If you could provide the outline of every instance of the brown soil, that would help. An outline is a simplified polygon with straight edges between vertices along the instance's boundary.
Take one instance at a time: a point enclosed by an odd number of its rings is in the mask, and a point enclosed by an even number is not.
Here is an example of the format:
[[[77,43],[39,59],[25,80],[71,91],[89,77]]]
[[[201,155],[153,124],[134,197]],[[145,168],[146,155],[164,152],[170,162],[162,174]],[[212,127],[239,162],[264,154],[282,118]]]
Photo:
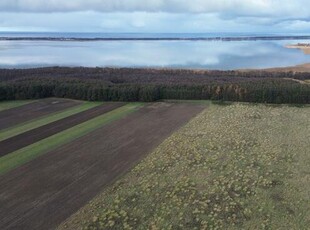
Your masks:
[[[284,67],[274,68],[266,69],[266,71],[270,71],[283,72],[293,71],[294,72],[310,72],[310,63],[306,63],[308,64],[296,65],[298,66]]]
[[[106,104],[99,106],[93,108],[57,121],[48,124],[29,131],[13,137],[0,142],[0,157],[24,147],[32,144],[43,139],[65,130],[79,124],[91,119],[124,105],[124,103],[106,103]]]
[[[296,66],[278,67],[262,69],[240,69],[236,71],[245,72],[258,71],[275,72],[280,72],[278,73],[287,72],[303,73],[307,73],[310,72],[310,63],[305,63],[307,64],[296,65]]]
[[[189,104],[173,104],[161,103],[156,106],[146,106],[124,118],[116,121],[40,157],[0,177],[1,184],[0,193],[0,229],[53,229],[85,204],[97,194],[127,171],[177,129],[187,122],[205,107]]]
[[[28,104],[14,108],[0,112],[0,130],[5,129],[18,124],[31,120],[56,112],[81,104],[83,102],[67,99],[50,98],[41,100]]]
[[[298,45],[287,45],[286,48],[293,49],[299,49],[305,53],[303,54],[310,54],[310,46],[305,44],[304,45],[300,45],[296,44]]]

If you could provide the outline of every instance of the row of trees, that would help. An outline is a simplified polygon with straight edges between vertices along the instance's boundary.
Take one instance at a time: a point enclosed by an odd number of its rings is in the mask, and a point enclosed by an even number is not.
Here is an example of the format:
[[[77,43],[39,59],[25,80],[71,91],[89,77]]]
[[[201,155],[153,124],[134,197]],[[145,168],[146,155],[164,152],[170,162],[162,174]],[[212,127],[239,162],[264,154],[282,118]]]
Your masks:
[[[153,81],[165,83],[170,82],[180,82],[184,83],[188,82],[193,83],[208,83],[211,81],[233,81],[250,80],[266,78],[291,78],[303,80],[310,79],[310,73],[297,72],[289,71],[285,72],[257,70],[247,71],[237,71],[201,70],[179,69],[156,69],[134,68],[94,68],[76,67],[72,68],[66,67],[47,67],[45,68],[21,69],[0,69],[0,81],[10,81],[16,79],[38,77],[65,77],[87,79],[98,79],[107,81],[126,82],[146,82]]]
[[[23,78],[7,81],[0,82],[0,100],[26,99],[52,97],[60,97],[93,101],[154,101],[163,99],[202,100],[214,100],[237,101],[249,102],[272,103],[310,103],[310,85],[283,79],[275,78],[263,78],[252,81],[239,81],[241,82],[231,81],[217,82],[217,81],[205,83],[202,80],[199,85],[196,81],[194,84],[181,82],[171,82],[171,79],[167,78],[167,82],[162,81],[158,82],[152,80],[141,82],[131,82],[131,80],[125,81],[117,81],[117,77],[114,82],[101,79],[96,79],[65,77],[33,77],[29,78]]]

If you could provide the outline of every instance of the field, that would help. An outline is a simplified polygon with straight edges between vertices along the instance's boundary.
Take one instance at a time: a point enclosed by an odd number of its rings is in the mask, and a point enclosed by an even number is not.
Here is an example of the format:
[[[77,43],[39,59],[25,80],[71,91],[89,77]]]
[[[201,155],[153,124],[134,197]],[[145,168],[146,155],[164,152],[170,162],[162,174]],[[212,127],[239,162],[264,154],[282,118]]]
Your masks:
[[[103,104],[79,113],[73,115],[47,124],[20,134],[7,139],[0,142],[0,156],[3,156],[9,153],[16,151],[21,148],[25,147],[39,141],[77,125],[81,123],[85,122],[100,115],[108,112],[120,107],[124,105],[124,103],[110,103],[108,104]]]
[[[10,109],[2,111],[0,114],[0,130],[8,128],[11,126],[15,125],[35,119],[51,113],[63,110],[67,108],[75,106],[80,104],[83,102],[64,99],[60,99],[50,98],[48,99],[40,100]]]
[[[61,225],[58,229],[297,229],[309,229],[310,223],[310,170],[309,166],[310,162],[310,110],[309,106],[303,107],[281,106],[271,106],[255,104],[233,104],[231,105],[210,105],[185,126],[168,138],[132,170],[91,201],[87,205]]]
[[[0,104],[0,111],[6,110],[9,109],[23,105],[27,104],[32,102],[32,100],[12,100],[14,101],[10,101],[2,102]]]
[[[139,108],[140,104],[129,104],[120,108],[87,121],[68,129],[25,147],[4,156],[0,157],[0,175],[1,175],[25,163],[34,159],[43,154],[47,153],[52,150],[60,146],[76,139],[80,137],[101,127],[101,126],[123,117],[133,112],[138,108]]]
[[[41,140],[34,138],[29,145],[0,157],[0,179],[1,183],[0,192],[0,229],[53,229],[85,204],[110,184],[129,170],[139,161],[175,131],[204,109],[205,106],[189,104],[163,103],[155,103],[149,104],[137,103],[119,104],[106,103],[102,105],[93,108],[72,116],[84,118],[78,119],[79,124],[69,122],[69,126],[59,118],[55,127],[58,132]],[[31,129],[18,133],[26,142],[30,132],[33,136],[44,135],[44,127],[53,127],[52,118],[50,123]],[[92,114],[91,111],[95,111],[96,116],[85,119],[83,114]],[[4,112],[13,114],[13,110],[5,110]],[[71,116],[62,119],[72,121]],[[109,109],[112,104],[114,109],[110,112]],[[43,103],[39,101],[33,103]],[[48,128],[45,132],[50,132]]]
[[[44,117],[34,119],[20,124],[14,125],[1,131],[0,136],[0,141],[2,141],[23,133],[31,130],[48,124],[59,120],[79,113],[95,107],[102,104],[101,102],[84,102],[80,105],[76,106],[60,111],[43,116]]]
[[[300,106],[251,104],[245,103],[212,103],[208,101],[169,101],[153,103],[87,102],[65,99],[50,98],[36,101],[21,101],[0,103],[0,123],[2,127],[0,135],[0,229],[93,229],[306,229],[310,224],[310,173],[309,169],[310,159],[310,105]]]

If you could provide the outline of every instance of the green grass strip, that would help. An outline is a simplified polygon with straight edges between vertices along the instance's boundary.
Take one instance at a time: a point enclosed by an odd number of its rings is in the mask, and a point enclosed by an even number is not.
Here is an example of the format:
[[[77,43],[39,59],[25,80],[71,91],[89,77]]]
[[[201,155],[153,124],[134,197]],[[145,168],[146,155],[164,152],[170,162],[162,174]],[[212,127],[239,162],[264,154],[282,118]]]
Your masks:
[[[129,104],[102,115],[73,127],[62,132],[56,134],[52,136],[9,154],[0,158],[0,175],[2,175],[17,167],[22,165],[42,155],[76,139],[107,124],[112,122],[125,116],[135,111],[144,104],[141,103],[129,103]]]
[[[0,141],[7,139],[20,134],[39,127],[50,123],[67,117],[87,110],[102,104],[101,102],[85,102],[81,105],[72,107],[60,112],[53,113],[38,119],[32,120],[7,129],[1,131],[0,136]]]
[[[33,102],[33,100],[14,100],[12,101],[4,101],[0,102],[0,111],[2,111],[13,108],[21,106]]]

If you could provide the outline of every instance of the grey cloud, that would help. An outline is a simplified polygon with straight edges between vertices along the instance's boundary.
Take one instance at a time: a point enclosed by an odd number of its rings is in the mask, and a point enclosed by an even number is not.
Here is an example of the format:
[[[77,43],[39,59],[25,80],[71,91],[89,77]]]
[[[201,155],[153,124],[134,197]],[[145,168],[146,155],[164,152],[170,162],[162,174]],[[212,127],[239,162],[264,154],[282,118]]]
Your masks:
[[[129,32],[150,33],[154,32],[161,33],[182,33],[187,32],[191,33],[220,32],[272,32],[293,32],[297,31],[305,32],[309,31],[309,21],[300,18],[296,20],[285,20],[269,17],[238,17],[230,19],[224,19],[216,13],[202,14],[196,14],[184,13],[180,14],[139,12],[129,13],[124,12],[120,13],[81,12],[61,13],[6,13],[4,12],[0,14],[0,31],[48,31],[71,32]]]
[[[87,11],[110,12],[133,12],[137,11],[146,12],[158,12],[181,13],[215,13],[240,16],[250,16],[265,17],[267,16],[292,18],[299,17],[305,18],[310,17],[310,11],[307,6],[309,0],[226,0],[86,0],[5,0],[0,0],[0,11],[5,12],[66,12]]]

